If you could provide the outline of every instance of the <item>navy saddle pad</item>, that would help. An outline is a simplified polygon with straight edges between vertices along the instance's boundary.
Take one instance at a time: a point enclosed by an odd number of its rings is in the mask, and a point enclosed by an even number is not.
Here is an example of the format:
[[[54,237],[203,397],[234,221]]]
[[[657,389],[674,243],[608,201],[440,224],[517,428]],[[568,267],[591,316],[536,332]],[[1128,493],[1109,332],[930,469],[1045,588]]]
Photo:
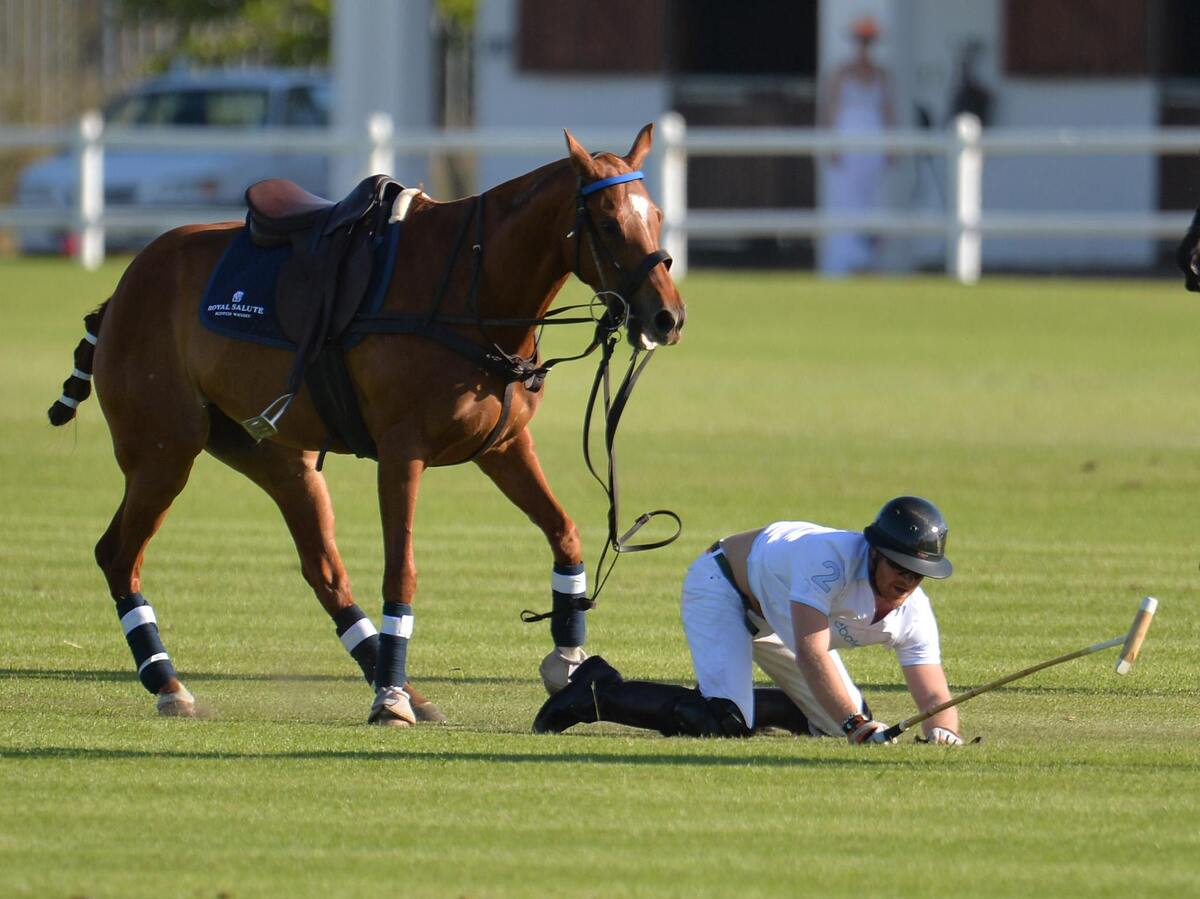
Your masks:
[[[207,328],[226,337],[293,350],[297,345],[285,336],[278,322],[276,285],[280,269],[293,253],[291,245],[269,248],[258,247],[250,240],[248,227],[243,227],[223,255],[210,278],[200,304],[200,320]],[[372,275],[358,312],[376,312],[381,306],[393,273],[402,222],[393,222],[372,239]],[[367,335],[350,335],[342,342],[342,346],[352,346]]]

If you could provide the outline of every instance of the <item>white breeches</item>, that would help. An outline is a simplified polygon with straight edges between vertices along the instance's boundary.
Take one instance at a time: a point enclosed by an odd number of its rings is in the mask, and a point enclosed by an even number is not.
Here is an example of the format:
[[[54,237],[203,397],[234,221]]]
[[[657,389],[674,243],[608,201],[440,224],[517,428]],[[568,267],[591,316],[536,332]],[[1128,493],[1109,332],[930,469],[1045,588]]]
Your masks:
[[[748,726],[754,727],[753,662],[757,663],[805,714],[814,734],[840,735],[840,722],[833,721],[816,700],[796,665],[795,657],[764,620],[750,612],[750,620],[759,632],[752,638],[746,623],[747,617],[741,599],[710,554],[705,553],[690,566],[682,586],[681,617],[700,691],[705,697],[720,697],[733,700],[742,712]],[[861,707],[863,698],[834,649],[830,654],[853,701]]]

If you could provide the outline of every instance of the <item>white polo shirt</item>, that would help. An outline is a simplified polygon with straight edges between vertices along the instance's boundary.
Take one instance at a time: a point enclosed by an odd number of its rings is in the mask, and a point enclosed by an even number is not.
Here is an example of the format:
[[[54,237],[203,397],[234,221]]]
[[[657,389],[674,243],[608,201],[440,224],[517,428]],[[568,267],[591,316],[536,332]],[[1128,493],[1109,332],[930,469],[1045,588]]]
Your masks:
[[[768,525],[756,539],[747,558],[748,584],[762,607],[766,620],[792,652],[796,651],[790,610],[794,602],[812,607],[829,617],[831,648],[839,649],[878,644],[894,649],[901,666],[941,663],[938,627],[927,594],[919,587],[898,607],[874,624],[875,602],[868,575],[868,545],[862,533],[832,529],[806,522],[784,522]]]

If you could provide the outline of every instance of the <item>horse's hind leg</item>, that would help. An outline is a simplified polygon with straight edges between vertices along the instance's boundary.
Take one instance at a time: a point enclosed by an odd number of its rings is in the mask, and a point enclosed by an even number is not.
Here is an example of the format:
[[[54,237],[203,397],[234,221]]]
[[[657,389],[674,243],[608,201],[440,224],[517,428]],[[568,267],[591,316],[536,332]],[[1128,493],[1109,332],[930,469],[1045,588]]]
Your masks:
[[[200,448],[186,440],[155,440],[152,436],[123,442],[116,422],[110,420],[114,435],[118,460],[125,475],[125,494],[109,527],[95,547],[95,557],[104,574],[137,669],[138,677],[147,690],[158,697],[157,706],[161,715],[190,717],[194,712],[194,700],[180,681],[161,639],[154,610],[141,594],[140,570],[146,546],[160,526],[172,502],[186,484],[193,461]]]
[[[335,542],[332,505],[324,477],[315,467],[316,454],[267,442],[255,443],[242,428],[217,409],[210,407],[210,429],[206,449],[213,455],[257,484],[275,501],[290,531],[300,559],[302,573],[322,607],[331,618],[342,645],[360,667],[368,683],[374,684],[379,637],[375,626],[353,599],[350,581]],[[405,688],[409,694],[417,721],[440,722],[447,720],[436,705],[406,683]]]
[[[586,635],[585,610],[592,606],[587,594],[587,579],[582,557],[582,546],[576,526],[552,494],[535,453],[532,436],[528,430],[524,430],[513,439],[492,449],[477,460],[479,466],[512,502],[516,505],[543,531],[553,553],[554,562],[551,577],[552,605],[550,629],[555,648],[543,659],[539,670],[547,692],[552,694],[565,687],[570,676],[587,655],[582,649]]]

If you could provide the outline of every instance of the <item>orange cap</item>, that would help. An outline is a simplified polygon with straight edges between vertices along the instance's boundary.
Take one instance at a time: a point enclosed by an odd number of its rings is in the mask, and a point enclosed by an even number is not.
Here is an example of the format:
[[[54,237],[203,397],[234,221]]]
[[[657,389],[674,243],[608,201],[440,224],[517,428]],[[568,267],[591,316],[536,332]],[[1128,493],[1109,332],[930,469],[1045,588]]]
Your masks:
[[[854,37],[866,40],[873,40],[879,37],[880,29],[874,17],[869,15],[862,15],[853,20],[851,24],[851,32]]]

